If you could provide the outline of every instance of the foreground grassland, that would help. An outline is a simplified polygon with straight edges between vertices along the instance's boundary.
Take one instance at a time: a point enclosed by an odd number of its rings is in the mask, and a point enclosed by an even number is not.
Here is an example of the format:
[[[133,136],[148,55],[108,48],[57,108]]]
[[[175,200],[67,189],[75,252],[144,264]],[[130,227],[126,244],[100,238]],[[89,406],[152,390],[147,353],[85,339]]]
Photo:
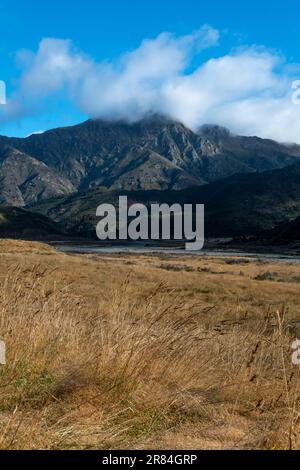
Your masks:
[[[2,240],[0,244],[0,337],[7,342],[7,365],[0,366],[0,449],[63,449],[67,448],[108,449],[124,448],[273,449],[300,448],[300,368],[291,363],[291,344],[300,334],[300,265],[232,259],[180,256],[62,255],[43,244]]]

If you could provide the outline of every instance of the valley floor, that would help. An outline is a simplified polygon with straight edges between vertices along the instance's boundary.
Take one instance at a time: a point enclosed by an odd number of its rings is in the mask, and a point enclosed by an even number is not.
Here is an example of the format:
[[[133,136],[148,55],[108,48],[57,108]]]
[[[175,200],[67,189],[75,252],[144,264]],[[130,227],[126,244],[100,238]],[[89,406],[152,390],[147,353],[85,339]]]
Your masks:
[[[0,367],[0,449],[165,449],[300,449],[300,367],[292,364],[292,343],[300,334],[300,265],[238,258],[219,258],[163,255],[97,254],[62,254],[42,243],[0,240],[0,338],[6,342],[7,364]]]

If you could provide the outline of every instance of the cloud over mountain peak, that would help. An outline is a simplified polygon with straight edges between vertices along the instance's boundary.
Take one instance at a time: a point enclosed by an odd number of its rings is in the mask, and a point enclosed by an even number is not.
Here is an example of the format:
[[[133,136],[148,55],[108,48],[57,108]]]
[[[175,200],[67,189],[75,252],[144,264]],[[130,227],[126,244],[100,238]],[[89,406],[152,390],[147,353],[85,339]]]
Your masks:
[[[43,111],[43,107],[62,96],[87,115],[111,120],[122,119],[132,122],[152,113],[160,113],[181,121],[189,127],[195,129],[205,123],[214,123],[231,128],[234,132],[246,135],[252,134],[288,142],[300,142],[300,107],[295,105],[291,99],[294,74],[293,69],[280,54],[260,47],[240,48],[222,56],[201,61],[201,51],[218,44],[221,34],[215,29],[206,25],[189,35],[177,36],[164,32],[153,39],[145,39],[137,49],[125,53],[110,62],[97,62],[77,49],[70,40],[47,38],[42,40],[36,53],[21,51],[18,56],[23,70],[16,89],[9,98],[7,105],[0,110],[0,124]],[[196,61],[198,66],[192,66]]]

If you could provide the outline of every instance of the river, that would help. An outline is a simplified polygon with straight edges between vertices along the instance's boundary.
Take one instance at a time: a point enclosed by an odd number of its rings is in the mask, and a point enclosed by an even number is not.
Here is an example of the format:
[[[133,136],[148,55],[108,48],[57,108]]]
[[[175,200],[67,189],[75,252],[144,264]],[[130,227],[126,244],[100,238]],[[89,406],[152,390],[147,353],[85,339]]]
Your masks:
[[[260,253],[223,249],[204,249],[200,251],[190,251],[182,248],[159,246],[151,246],[144,243],[117,244],[103,244],[89,243],[85,244],[73,243],[63,243],[55,242],[54,247],[59,251],[67,253],[92,254],[99,254],[103,253],[108,254],[116,254],[120,253],[129,254],[155,254],[186,255],[200,256],[221,257],[235,257],[252,258],[255,260],[261,260],[294,263],[300,263],[300,256],[279,254],[275,253]]]

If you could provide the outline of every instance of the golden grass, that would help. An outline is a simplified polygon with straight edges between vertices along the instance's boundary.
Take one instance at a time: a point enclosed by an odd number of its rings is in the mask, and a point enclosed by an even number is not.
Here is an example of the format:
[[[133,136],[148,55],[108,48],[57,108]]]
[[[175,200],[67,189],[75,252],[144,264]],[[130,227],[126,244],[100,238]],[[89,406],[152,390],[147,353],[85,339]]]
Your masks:
[[[291,364],[291,344],[299,332],[299,265],[191,257],[63,255],[44,245],[27,242],[0,241],[0,333],[7,346],[7,366],[0,366],[0,449],[61,449],[174,448],[289,449],[300,448],[299,401],[300,387],[299,368]]]

